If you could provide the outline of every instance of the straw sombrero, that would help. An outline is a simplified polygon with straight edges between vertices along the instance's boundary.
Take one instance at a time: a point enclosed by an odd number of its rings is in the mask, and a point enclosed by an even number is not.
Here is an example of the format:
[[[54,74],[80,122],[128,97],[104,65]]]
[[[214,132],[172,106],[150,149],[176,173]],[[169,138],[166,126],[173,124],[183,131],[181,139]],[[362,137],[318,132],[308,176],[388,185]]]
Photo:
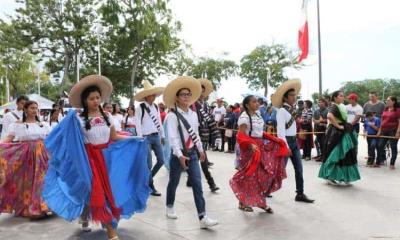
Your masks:
[[[106,77],[105,76],[97,75],[90,75],[83,78],[77,83],[74,85],[70,91],[69,96],[69,102],[73,108],[82,108],[81,93],[87,88],[91,86],[96,86],[100,88],[101,92],[101,99],[103,102],[108,101],[111,95],[113,88],[111,81]]]
[[[142,83],[144,88],[143,90],[137,93],[134,97],[135,101],[137,101],[141,102],[145,101],[145,97],[153,95],[159,96],[163,93],[164,89],[164,87],[154,87],[148,80],[144,80]]]
[[[176,94],[180,89],[185,88],[190,89],[190,90],[192,94],[190,101],[190,105],[197,101],[201,94],[202,90],[201,86],[200,81],[199,81],[192,77],[186,76],[181,76],[171,81],[166,87],[164,91],[163,98],[164,104],[169,108],[173,108],[176,102]]]
[[[204,86],[205,90],[205,94],[204,92],[205,97],[207,97],[211,94],[210,93],[214,91],[214,88],[210,80],[202,78],[197,80],[201,81],[200,82],[202,86]]]
[[[271,95],[271,97],[272,105],[276,107],[281,107],[283,104],[283,97],[285,93],[291,89],[293,89],[297,95],[299,94],[301,87],[301,83],[300,79],[291,79],[287,81],[286,81],[279,86],[276,90],[274,94]]]

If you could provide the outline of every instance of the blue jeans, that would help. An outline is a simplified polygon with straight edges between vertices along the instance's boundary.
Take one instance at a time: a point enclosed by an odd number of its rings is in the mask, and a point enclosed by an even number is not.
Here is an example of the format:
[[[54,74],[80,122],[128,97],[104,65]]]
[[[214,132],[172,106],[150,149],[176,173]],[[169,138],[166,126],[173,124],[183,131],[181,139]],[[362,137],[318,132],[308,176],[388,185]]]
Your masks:
[[[398,141],[398,139],[379,138],[377,145],[378,151],[378,155],[377,164],[382,164],[386,159],[386,154],[385,147],[388,141],[391,149],[391,154],[390,165],[395,165],[395,162],[397,157],[398,151],[397,147]],[[381,135],[384,136],[395,136],[396,132],[396,129],[392,130],[390,130],[386,131],[382,130]]]
[[[203,196],[203,193],[201,181],[201,173],[200,169],[198,156],[196,150],[192,149],[189,153],[189,158],[190,158],[187,172],[189,176],[189,179],[192,185],[192,189],[195,203],[199,217],[204,216],[206,212],[205,209],[205,200]],[[173,207],[174,205],[176,190],[180,180],[181,174],[183,170],[179,161],[177,157],[171,153],[170,171],[169,176],[169,180],[167,188],[166,203],[167,207]]]
[[[303,194],[304,192],[303,168],[302,164],[300,151],[299,147],[297,143],[296,137],[292,138],[288,138],[286,139],[289,147],[290,148],[292,152],[292,157],[291,155],[288,159],[287,157],[285,163],[286,165],[290,157],[290,159],[293,165],[295,171],[296,189],[297,194]]]
[[[367,164],[370,165],[372,165],[375,161],[377,149],[378,138],[371,137],[367,137],[368,149],[368,160]]]
[[[149,170],[151,171],[150,180],[149,178],[150,187],[154,188],[153,185],[153,178],[157,173],[163,165],[164,163],[163,146],[162,148],[161,140],[159,135],[147,135],[146,138],[148,142],[148,158],[147,158]],[[154,167],[152,167],[152,157],[151,150],[153,150],[156,156],[157,161]]]

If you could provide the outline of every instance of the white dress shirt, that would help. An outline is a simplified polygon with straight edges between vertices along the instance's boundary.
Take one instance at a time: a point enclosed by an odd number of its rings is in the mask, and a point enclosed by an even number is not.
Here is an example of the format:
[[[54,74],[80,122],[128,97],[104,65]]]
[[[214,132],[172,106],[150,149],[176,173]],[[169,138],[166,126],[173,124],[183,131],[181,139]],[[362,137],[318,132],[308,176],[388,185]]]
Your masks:
[[[142,137],[148,135],[158,132],[161,138],[165,138],[165,135],[162,122],[161,119],[160,113],[157,109],[153,103],[151,106],[146,102],[144,102],[147,107],[150,111],[157,119],[159,123],[160,127],[160,133],[157,128],[157,127],[145,109],[144,108],[144,112],[143,121],[142,118],[142,109],[140,105],[137,107],[135,112],[136,120],[137,124],[136,129],[138,136]]]
[[[5,140],[7,138],[9,129],[11,124],[15,123],[18,120],[12,113],[15,113],[19,118],[19,120],[23,121],[22,120],[23,114],[23,110],[14,110],[5,114],[4,118],[3,119],[1,136],[1,140]]]
[[[286,136],[290,136],[291,137],[296,136],[297,130],[296,125],[296,121],[294,121],[290,127],[291,128],[286,129],[286,123],[288,123],[292,117],[290,113],[283,107],[282,107],[278,109],[276,117],[277,123],[277,136],[283,140],[287,143],[286,138]],[[286,103],[283,104],[289,106],[291,106]]]
[[[178,126],[178,122],[176,114],[172,112],[168,112],[166,119],[166,123],[168,134],[168,140],[173,151],[173,154],[179,158],[183,155],[182,152],[182,145],[179,133]],[[191,126],[194,132],[200,140],[198,129],[199,125],[197,113],[190,109],[186,112],[179,108],[177,110],[187,121]],[[187,131],[182,122],[181,121],[181,125],[184,137],[185,143],[190,136]],[[203,149],[201,141],[198,141],[196,145],[199,151],[199,152],[203,152]]]

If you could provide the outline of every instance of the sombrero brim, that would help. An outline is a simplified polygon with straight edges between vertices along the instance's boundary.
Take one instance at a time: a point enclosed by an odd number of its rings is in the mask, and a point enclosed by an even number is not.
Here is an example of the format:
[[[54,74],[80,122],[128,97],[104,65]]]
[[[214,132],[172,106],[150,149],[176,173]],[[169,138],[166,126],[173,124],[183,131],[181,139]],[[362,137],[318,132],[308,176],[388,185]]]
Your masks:
[[[101,94],[101,98],[103,102],[108,101],[109,101],[111,94],[113,90],[113,87],[111,82],[107,77],[99,75],[90,75],[81,79],[78,83],[74,85],[70,91],[69,96],[69,102],[73,108],[82,108],[81,95],[83,91],[87,88],[91,86],[96,86],[100,88]]]
[[[210,93],[214,91],[214,88],[210,80],[206,79],[199,79],[200,82],[203,87],[204,85],[205,91],[204,93],[205,97],[207,97],[211,94]]]
[[[143,90],[137,93],[134,97],[135,101],[139,101],[140,102],[145,101],[145,97],[153,95],[156,95],[157,97],[163,94],[165,88],[163,87],[153,87],[155,88]]]
[[[301,89],[301,83],[300,79],[292,79],[285,82],[278,87],[274,94],[271,95],[271,101],[273,106],[277,107],[281,107],[283,104],[283,97],[286,92],[291,89],[292,89],[295,91],[296,95],[298,95]]]
[[[190,101],[190,105],[197,101],[201,94],[202,90],[201,86],[200,81],[199,81],[192,77],[185,76],[181,76],[171,81],[165,88],[163,98],[165,106],[169,108],[173,108],[176,102],[176,94],[180,89],[185,88],[190,89],[190,90],[192,94]]]

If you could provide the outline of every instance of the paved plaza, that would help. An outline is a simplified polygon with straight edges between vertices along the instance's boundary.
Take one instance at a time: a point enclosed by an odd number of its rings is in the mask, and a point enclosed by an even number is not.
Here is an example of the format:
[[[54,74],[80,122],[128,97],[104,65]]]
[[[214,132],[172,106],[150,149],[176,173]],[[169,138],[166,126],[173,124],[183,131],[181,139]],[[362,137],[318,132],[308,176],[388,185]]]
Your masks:
[[[210,192],[206,183],[203,181],[204,193],[207,204],[208,215],[219,220],[220,224],[211,230],[201,230],[198,223],[191,189],[185,186],[186,176],[182,175],[181,182],[177,192],[176,210],[179,217],[176,221],[166,219],[164,210],[165,200],[165,191],[168,178],[167,171],[163,168],[156,177],[155,183],[159,190],[163,193],[163,197],[151,197],[148,202],[148,207],[145,213],[138,214],[129,220],[122,220],[118,230],[121,240],[141,240],[194,239],[253,240],[257,239],[286,240],[331,240],[400,239],[400,168],[392,172],[387,167],[375,169],[365,167],[366,145],[364,139],[360,138],[359,157],[359,162],[362,179],[350,187],[330,186],[317,177],[319,164],[313,161],[304,162],[305,190],[310,197],[316,199],[315,205],[294,202],[295,190],[294,173],[292,165],[287,166],[288,177],[285,181],[281,190],[273,194],[273,198],[267,200],[275,212],[272,216],[257,209],[254,213],[243,213],[236,208],[238,204],[229,186],[229,180],[234,173],[233,162],[234,155],[230,154],[210,152],[209,157],[215,164],[211,170],[221,190],[217,195]],[[40,240],[70,239],[99,240],[106,239],[106,235],[100,226],[94,226],[92,233],[82,233],[77,222],[70,223],[56,217],[39,221],[32,221],[7,215],[0,215],[0,240],[20,239]]]

